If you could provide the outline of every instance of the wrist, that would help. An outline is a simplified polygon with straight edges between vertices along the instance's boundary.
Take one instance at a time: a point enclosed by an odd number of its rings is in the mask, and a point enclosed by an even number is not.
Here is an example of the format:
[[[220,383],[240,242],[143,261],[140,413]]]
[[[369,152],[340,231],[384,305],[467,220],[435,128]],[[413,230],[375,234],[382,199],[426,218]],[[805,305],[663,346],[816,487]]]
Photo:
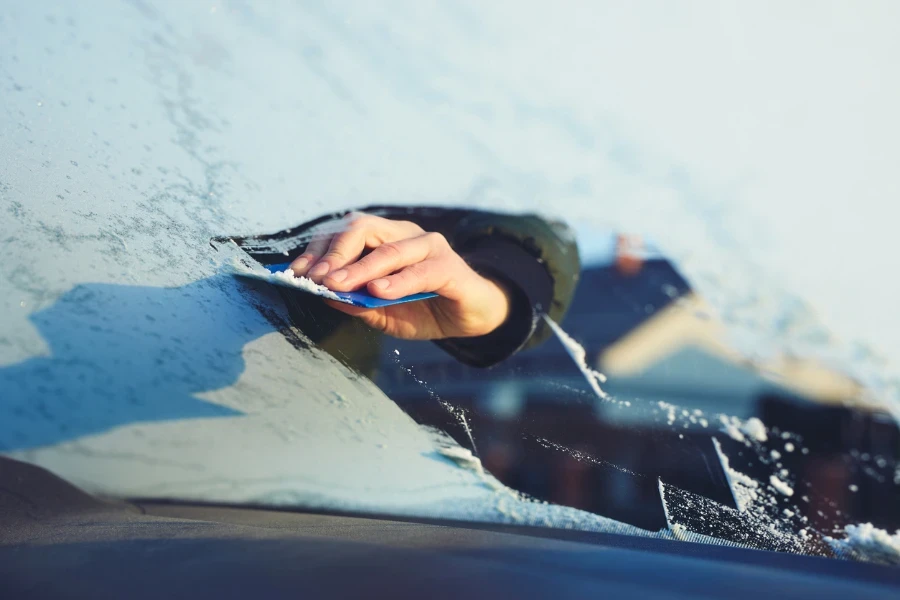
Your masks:
[[[486,335],[494,331],[506,322],[509,317],[511,311],[512,295],[506,283],[498,279],[482,275],[486,290],[486,300],[484,306],[488,309],[484,317],[483,331],[476,335]]]

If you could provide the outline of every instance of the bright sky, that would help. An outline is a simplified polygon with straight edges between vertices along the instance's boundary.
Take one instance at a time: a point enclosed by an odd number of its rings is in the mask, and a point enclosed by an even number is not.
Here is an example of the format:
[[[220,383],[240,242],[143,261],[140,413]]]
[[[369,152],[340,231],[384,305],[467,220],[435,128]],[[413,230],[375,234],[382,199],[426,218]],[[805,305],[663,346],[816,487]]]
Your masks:
[[[900,161],[900,35],[900,3],[888,2],[627,3],[563,3],[546,10],[521,10],[521,2],[489,2],[473,10],[507,41],[492,73],[534,93],[530,97],[548,105],[562,106],[589,122],[602,122],[627,141],[642,173],[679,169],[690,184],[688,203],[700,211],[705,203],[722,216],[720,236],[731,237],[747,257],[811,303],[838,334],[863,337],[900,358],[900,319],[894,315],[900,300],[900,255],[894,245],[900,211],[900,181],[896,166]]]
[[[900,110],[900,4],[893,2],[680,2],[604,3],[596,1],[528,4],[518,1],[471,2],[457,13],[457,30],[437,26],[430,8],[421,8],[416,26],[397,21],[391,34],[411,45],[437,54],[451,65],[450,74],[434,84],[459,104],[460,97],[490,117],[490,126],[460,117],[489,149],[525,173],[542,173],[552,184],[582,186],[604,222],[648,232],[694,263],[723,261],[720,276],[740,274],[751,279],[763,274],[812,304],[828,326],[844,339],[862,339],[891,355],[900,367],[900,319],[894,313],[900,301],[900,255],[894,245],[900,211]],[[673,211],[692,214],[684,223],[672,218]],[[559,143],[560,131],[573,137],[576,143]],[[547,125],[541,137],[536,122]]]

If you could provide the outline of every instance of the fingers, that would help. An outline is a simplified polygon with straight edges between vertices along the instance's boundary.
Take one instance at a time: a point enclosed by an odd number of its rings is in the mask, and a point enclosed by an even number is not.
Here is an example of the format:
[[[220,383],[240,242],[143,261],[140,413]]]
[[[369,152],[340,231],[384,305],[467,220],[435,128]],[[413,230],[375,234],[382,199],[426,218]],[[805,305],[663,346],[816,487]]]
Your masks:
[[[441,295],[448,295],[454,286],[458,276],[462,274],[455,269],[447,267],[450,261],[439,258],[426,260],[410,265],[394,274],[376,279],[367,285],[367,289],[372,295],[385,299],[396,299],[413,294],[425,292],[437,292]]]
[[[324,224],[326,231],[321,235],[315,235],[306,250],[292,263],[291,267],[295,274],[309,277],[318,283],[323,275],[328,272],[327,262],[325,267],[320,266],[322,260],[334,243],[337,238],[341,237],[358,217],[359,213],[350,213],[344,216],[341,221],[331,221]]]
[[[353,264],[333,272],[325,278],[324,283],[331,289],[338,291],[350,291],[358,288],[370,281],[390,275],[404,268],[447,253],[449,246],[441,234],[429,233],[413,238],[382,244],[368,255]]]
[[[332,237],[327,235],[315,237],[310,241],[303,253],[290,264],[290,267],[296,276],[305,276],[311,268],[318,261],[328,248]]]
[[[351,229],[333,237],[327,250],[321,258],[308,272],[308,277],[319,284],[327,274],[348,264],[358,259],[366,247],[366,232],[356,229]]]
[[[320,283],[327,274],[357,260],[366,248],[372,234],[380,230],[389,229],[393,226],[389,220],[360,213],[350,213],[344,217],[346,223],[345,230],[338,233],[331,239],[328,249],[317,263],[310,270],[308,275],[315,283]]]
[[[418,225],[404,221],[394,221],[370,215],[352,213],[344,218],[347,222],[346,229],[332,237],[325,253],[311,266],[306,275],[317,283],[321,283],[326,275],[358,260],[366,248],[375,248],[387,243],[421,235],[423,231]]]

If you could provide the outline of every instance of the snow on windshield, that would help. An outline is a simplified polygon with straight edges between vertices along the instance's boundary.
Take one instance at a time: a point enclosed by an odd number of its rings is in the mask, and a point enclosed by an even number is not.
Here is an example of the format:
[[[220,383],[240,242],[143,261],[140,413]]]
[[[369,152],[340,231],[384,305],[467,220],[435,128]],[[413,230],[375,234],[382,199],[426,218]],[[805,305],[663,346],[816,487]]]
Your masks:
[[[506,2],[335,6],[316,2],[288,6],[235,1],[219,4],[108,2],[90,9],[67,2],[16,5],[0,19],[0,67],[5,100],[0,110],[0,207],[5,248],[0,267],[0,379],[6,394],[0,409],[0,450],[45,466],[96,492],[283,503],[637,532],[642,530],[578,509],[532,503],[420,428],[371,384],[353,376],[295,331],[268,292],[219,277],[220,261],[206,241],[224,233],[276,231],[331,211],[376,203],[464,205],[550,214],[591,229],[640,232],[672,258],[708,306],[689,310],[721,320],[742,360],[760,367],[813,357],[861,384],[855,401],[900,415],[900,340],[888,325],[900,294],[893,240],[897,195],[900,83],[896,70],[898,10],[894,5],[833,7],[827,11],[785,7],[777,20],[761,7],[708,7],[703,15],[683,7],[565,5],[546,10]],[[702,399],[632,401],[614,394],[604,410],[623,423],[643,413],[683,437],[695,429],[710,432],[741,513],[757,509],[759,526],[781,531],[809,495],[783,460],[807,449],[794,431],[777,431],[753,415],[698,405]],[[851,523],[832,545],[889,557],[896,535]],[[891,457],[862,449],[848,460],[871,479],[896,477]],[[706,535],[697,523],[682,523],[670,495],[667,530]],[[626,373],[634,355],[623,345],[605,358]],[[592,364],[584,366],[591,387],[606,394]],[[498,410],[509,410],[514,395],[498,388]],[[745,475],[738,460],[751,456],[758,476]]]

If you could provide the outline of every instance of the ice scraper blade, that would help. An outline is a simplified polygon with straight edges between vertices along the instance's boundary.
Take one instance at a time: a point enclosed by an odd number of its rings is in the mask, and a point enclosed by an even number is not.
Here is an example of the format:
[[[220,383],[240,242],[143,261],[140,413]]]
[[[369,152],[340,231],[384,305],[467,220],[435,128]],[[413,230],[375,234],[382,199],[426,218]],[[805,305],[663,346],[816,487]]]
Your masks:
[[[388,306],[433,298],[438,295],[435,293],[419,293],[392,300],[384,299],[374,296],[363,290],[351,292],[332,292],[339,300],[356,306],[368,308],[379,308]],[[289,268],[289,263],[277,263],[273,264],[264,265],[266,270],[273,274],[284,271]],[[328,298],[329,294],[324,293],[318,293],[313,289],[298,288],[294,286],[288,286],[303,291]],[[270,283],[285,285],[280,283],[278,279],[270,279]]]

